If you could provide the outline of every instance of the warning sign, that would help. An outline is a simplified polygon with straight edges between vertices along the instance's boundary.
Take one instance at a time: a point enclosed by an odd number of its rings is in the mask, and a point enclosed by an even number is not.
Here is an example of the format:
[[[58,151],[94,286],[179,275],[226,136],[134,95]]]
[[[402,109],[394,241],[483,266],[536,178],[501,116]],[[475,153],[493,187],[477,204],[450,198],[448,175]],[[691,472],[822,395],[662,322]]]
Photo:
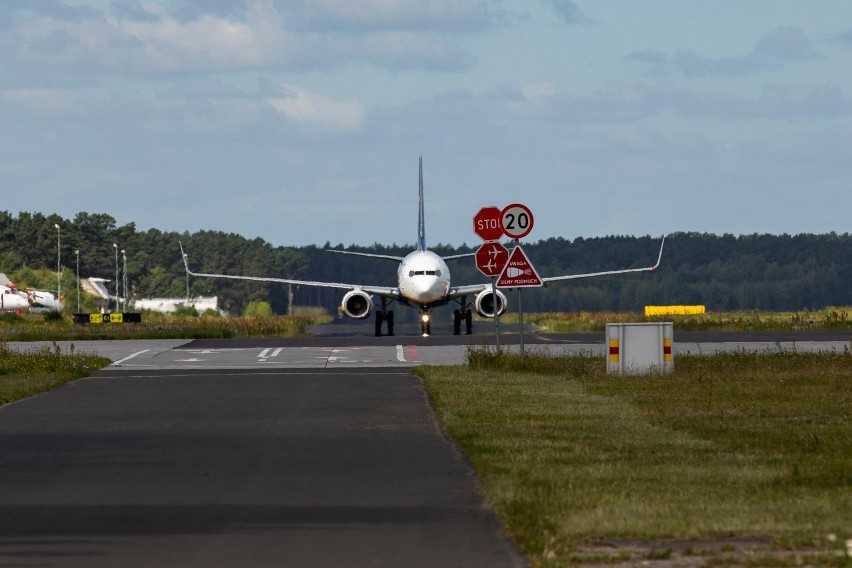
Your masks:
[[[541,287],[543,283],[541,279],[523,251],[519,244],[513,250],[496,284],[497,287],[504,288],[529,287]]]

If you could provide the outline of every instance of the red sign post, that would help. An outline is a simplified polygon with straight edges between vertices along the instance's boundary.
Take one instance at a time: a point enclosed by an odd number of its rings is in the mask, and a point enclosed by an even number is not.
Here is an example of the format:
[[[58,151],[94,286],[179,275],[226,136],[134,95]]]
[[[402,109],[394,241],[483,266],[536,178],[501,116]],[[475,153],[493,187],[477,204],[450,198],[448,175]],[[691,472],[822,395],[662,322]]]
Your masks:
[[[509,253],[505,246],[498,242],[487,242],[480,246],[475,255],[476,265],[478,270],[487,276],[495,277],[500,275],[509,257]]]
[[[502,217],[502,211],[498,208],[494,206],[488,206],[480,209],[476,214],[473,219],[474,232],[481,238],[486,241],[491,241],[498,240],[503,236]]]
[[[477,268],[484,274],[491,277],[492,292],[496,307],[497,287],[510,288],[518,288],[518,308],[520,332],[521,361],[524,362],[523,313],[520,296],[522,287],[542,286],[543,282],[519,245],[514,248],[510,256],[507,249],[498,242],[486,242],[475,252]],[[532,213],[528,207],[519,203],[514,203],[502,209],[492,206],[481,208],[474,217],[474,232],[485,241],[498,241],[504,235],[517,241],[528,235],[533,228],[534,220]],[[499,328],[499,315],[495,309],[494,319],[495,323],[496,347],[500,351]]]

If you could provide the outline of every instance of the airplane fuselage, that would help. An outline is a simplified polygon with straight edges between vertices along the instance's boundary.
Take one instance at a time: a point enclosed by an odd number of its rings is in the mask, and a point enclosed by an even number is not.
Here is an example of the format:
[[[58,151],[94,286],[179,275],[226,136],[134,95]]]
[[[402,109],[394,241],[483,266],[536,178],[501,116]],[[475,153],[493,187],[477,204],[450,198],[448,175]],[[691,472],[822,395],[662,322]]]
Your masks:
[[[4,286],[5,287],[0,287],[0,310],[7,310],[5,311],[27,309],[31,306],[28,301],[18,290],[9,288]]]
[[[398,286],[402,301],[425,308],[430,305],[446,303],[447,296],[450,288],[450,272],[446,263],[441,257],[429,250],[411,252],[402,260],[398,268]]]

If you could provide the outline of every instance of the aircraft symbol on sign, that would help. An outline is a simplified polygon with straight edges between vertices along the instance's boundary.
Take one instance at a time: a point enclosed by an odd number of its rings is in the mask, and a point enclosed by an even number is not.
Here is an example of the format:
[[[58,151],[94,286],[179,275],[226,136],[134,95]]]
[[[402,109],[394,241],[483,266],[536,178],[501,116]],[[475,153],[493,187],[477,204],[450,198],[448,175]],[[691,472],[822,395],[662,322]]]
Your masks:
[[[486,252],[491,258],[491,259],[495,260],[502,254],[507,252],[504,247],[499,247],[495,245],[492,245],[491,249]]]
[[[498,242],[488,242],[481,245],[475,254],[477,267],[481,272],[487,276],[498,276],[505,265],[508,258],[508,251],[505,246]]]

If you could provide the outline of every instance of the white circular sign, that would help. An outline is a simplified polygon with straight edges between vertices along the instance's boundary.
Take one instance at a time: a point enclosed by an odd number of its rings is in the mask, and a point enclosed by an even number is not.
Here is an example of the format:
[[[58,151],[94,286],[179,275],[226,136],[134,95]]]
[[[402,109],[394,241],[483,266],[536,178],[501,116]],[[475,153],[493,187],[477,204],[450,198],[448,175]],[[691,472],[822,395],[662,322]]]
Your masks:
[[[525,237],[531,232],[534,222],[533,216],[529,208],[522,204],[517,203],[509,205],[502,210],[502,219],[503,231],[505,235],[511,238],[518,239]]]

